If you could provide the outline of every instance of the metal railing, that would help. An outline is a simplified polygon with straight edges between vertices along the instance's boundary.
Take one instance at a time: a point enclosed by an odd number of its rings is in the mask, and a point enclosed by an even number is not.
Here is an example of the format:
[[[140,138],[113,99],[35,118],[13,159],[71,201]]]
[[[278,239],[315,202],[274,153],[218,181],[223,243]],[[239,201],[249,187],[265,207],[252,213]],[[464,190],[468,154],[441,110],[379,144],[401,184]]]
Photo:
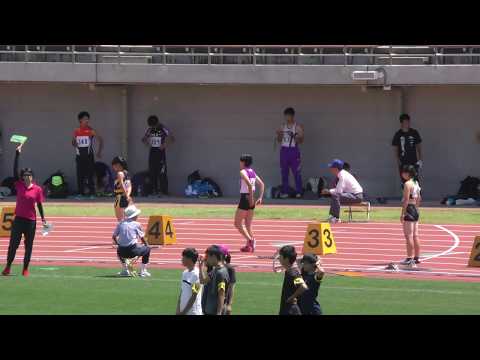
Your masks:
[[[0,45],[0,62],[25,62],[92,63],[143,64],[228,65],[342,65],[346,66],[355,65],[442,65],[463,64],[467,65],[480,64],[480,45],[454,45],[404,46],[382,45],[261,45],[147,45],[143,46],[139,45]]]

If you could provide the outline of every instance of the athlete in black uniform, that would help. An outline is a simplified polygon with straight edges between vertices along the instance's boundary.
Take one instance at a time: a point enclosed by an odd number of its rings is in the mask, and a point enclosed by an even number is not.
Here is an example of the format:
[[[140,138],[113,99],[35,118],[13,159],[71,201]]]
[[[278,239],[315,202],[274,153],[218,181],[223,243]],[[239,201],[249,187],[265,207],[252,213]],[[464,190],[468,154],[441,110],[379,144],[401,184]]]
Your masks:
[[[301,315],[301,311],[298,305],[298,298],[308,289],[297,267],[293,266],[296,260],[297,254],[294,247],[290,245],[284,245],[279,251],[279,259],[281,264],[285,270],[285,275],[282,290],[279,315]]]
[[[301,274],[308,288],[298,299],[298,304],[301,311],[302,315],[322,315],[322,309],[317,299],[319,288],[324,276],[324,272],[320,264],[316,255],[312,254],[304,254],[304,255],[300,262]]]
[[[117,172],[117,176],[114,184],[115,202],[114,204],[115,214],[118,221],[122,221],[124,218],[124,211],[132,202],[131,193],[132,189],[130,176],[128,170],[128,166],[126,160],[122,157],[116,156],[112,161],[112,165],[113,169]]]
[[[164,195],[168,195],[168,180],[167,176],[166,149],[168,143],[174,143],[174,138],[171,133],[163,124],[159,123],[158,116],[152,115],[147,119],[148,126],[147,130],[142,140],[146,145],[150,147],[149,160],[149,168],[150,178],[152,185],[152,195],[158,195],[160,190]]]

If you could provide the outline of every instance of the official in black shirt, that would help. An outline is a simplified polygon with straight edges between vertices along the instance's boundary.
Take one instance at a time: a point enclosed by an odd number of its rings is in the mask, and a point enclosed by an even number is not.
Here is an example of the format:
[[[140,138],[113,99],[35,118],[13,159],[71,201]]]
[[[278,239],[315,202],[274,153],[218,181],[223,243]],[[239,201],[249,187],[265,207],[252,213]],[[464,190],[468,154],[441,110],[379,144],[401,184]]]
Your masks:
[[[417,171],[423,166],[422,156],[422,151],[421,147],[422,139],[418,131],[410,127],[410,117],[407,113],[400,116],[401,129],[396,132],[392,140],[392,144],[400,175],[403,183],[404,181],[401,175],[401,170],[404,165],[414,165]]]
[[[298,298],[308,289],[302,277],[298,268],[294,266],[296,260],[297,254],[294,247],[290,245],[285,245],[279,251],[279,259],[281,264],[285,270],[284,282],[283,282],[280,306],[279,315],[300,315],[302,314],[298,305]]]
[[[318,291],[324,276],[324,272],[320,264],[317,256],[313,254],[305,254],[300,262],[301,274],[304,281],[308,288],[298,299],[298,304],[302,315],[322,315],[322,309],[317,299],[318,297]]]

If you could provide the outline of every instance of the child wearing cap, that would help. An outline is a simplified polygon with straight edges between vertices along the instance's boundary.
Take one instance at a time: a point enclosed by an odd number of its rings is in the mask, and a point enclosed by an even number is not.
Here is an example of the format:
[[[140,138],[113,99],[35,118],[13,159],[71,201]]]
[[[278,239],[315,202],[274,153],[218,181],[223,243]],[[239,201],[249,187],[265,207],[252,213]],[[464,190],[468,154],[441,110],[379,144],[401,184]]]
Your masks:
[[[142,212],[133,205],[131,205],[125,209],[125,219],[118,224],[112,236],[114,243],[118,245],[117,254],[122,264],[122,272],[119,273],[120,276],[132,276],[125,260],[141,256],[142,258],[141,270],[139,276],[144,277],[148,277],[152,275],[147,271],[147,265],[149,261],[150,251],[150,247],[146,245],[144,237],[145,235],[139,222],[137,223],[138,215]],[[139,245],[137,240],[139,240],[145,245]]]
[[[318,258],[315,254],[304,254],[303,258],[299,262],[299,267],[301,270],[301,274],[304,281],[308,288],[298,299],[298,305],[303,316],[304,315],[322,315],[322,309],[317,299],[320,286],[324,276],[324,271]]]
[[[290,245],[286,245],[279,249],[279,260],[281,264],[285,269],[285,273],[282,291],[279,315],[301,315],[301,311],[298,305],[298,298],[308,289],[297,267],[294,266],[297,256],[295,248]]]
[[[361,203],[363,200],[363,189],[353,175],[344,169],[344,161],[335,158],[328,166],[331,172],[338,180],[335,188],[331,189],[322,189],[322,195],[331,195],[330,217],[326,220],[331,223],[335,223],[340,222],[340,215],[341,205],[345,205]]]
[[[195,266],[196,263],[199,256],[195,248],[185,248],[182,253],[182,265],[187,268],[182,275],[181,289],[177,304],[176,315],[201,315],[203,314],[201,305],[202,289],[199,278],[199,271]]]
[[[235,268],[231,264],[231,255],[227,246],[225,245],[219,245],[220,248],[224,255],[224,259],[223,263],[228,272],[229,280],[225,296],[225,300],[224,315],[232,315],[232,307],[234,295],[234,290],[236,282],[236,272]]]

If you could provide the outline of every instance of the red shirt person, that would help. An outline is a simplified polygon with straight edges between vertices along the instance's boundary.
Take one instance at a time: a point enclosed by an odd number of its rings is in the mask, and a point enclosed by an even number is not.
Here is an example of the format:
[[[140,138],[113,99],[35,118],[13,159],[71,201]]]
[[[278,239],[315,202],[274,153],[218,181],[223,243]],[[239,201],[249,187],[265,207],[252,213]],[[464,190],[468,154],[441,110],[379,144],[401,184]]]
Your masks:
[[[96,155],[100,159],[103,146],[103,140],[93,128],[89,126],[90,115],[85,110],[79,113],[78,118],[80,126],[74,132],[72,140],[72,146],[74,146],[76,150],[76,165],[78,189],[78,197],[83,197],[85,194],[85,182],[87,182],[90,198],[95,197],[95,187],[94,180],[95,170],[94,147],[94,140],[97,139],[99,144],[99,148]]]
[[[16,152],[14,166],[15,187],[17,192],[15,216],[12,226],[10,239],[7,258],[7,264],[1,275],[9,275],[11,270],[11,266],[15,258],[16,252],[20,244],[22,234],[24,237],[25,251],[22,276],[29,276],[28,269],[33,248],[33,242],[35,237],[36,225],[36,217],[35,204],[37,204],[38,208],[43,224],[46,225],[42,203],[44,202],[44,196],[42,188],[33,182],[33,171],[29,168],[25,168],[18,172],[19,155],[21,151],[22,145],[18,145]]]

